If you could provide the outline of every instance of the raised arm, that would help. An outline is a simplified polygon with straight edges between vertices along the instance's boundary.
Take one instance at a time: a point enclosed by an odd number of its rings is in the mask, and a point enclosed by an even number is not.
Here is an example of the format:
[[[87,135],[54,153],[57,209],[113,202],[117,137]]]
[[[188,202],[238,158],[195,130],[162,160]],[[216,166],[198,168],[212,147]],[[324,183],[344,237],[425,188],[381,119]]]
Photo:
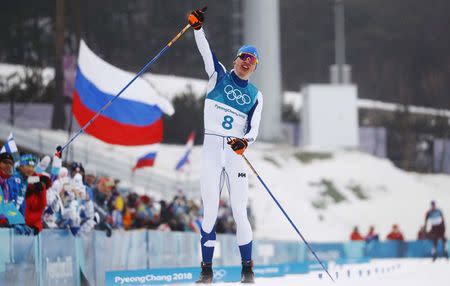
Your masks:
[[[196,44],[204,62],[205,70],[209,78],[212,76],[215,70],[214,66],[214,57],[207,39],[206,38],[203,28],[199,29],[201,30],[195,30],[194,33]]]
[[[213,76],[216,71],[218,75],[224,74],[225,70],[224,66],[220,63],[215,55],[211,49],[203,28],[194,31],[195,39],[198,49],[201,55],[204,62],[205,70],[209,78]]]
[[[225,73],[225,69],[221,63],[220,63],[211,49],[202,26],[205,19],[205,15],[206,7],[192,11],[189,16],[188,21],[194,30],[194,35],[197,46],[200,53],[204,62],[206,73],[210,79],[214,76],[215,72],[218,79],[221,75]]]

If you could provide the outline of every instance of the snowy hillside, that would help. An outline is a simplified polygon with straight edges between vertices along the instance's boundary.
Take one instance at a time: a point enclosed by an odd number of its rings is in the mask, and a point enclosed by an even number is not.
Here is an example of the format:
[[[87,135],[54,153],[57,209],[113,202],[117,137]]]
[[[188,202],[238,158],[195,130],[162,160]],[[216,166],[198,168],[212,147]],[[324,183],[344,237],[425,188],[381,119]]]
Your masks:
[[[450,176],[438,175],[422,175],[405,172],[397,168],[388,160],[380,159],[358,152],[343,151],[331,154],[323,154],[310,155],[287,147],[280,149],[270,145],[259,145],[248,153],[248,157],[254,164],[261,176],[307,239],[315,241],[340,241],[347,240],[353,226],[358,225],[363,234],[367,232],[369,225],[374,225],[383,240],[394,223],[399,224],[407,239],[415,239],[420,225],[424,223],[424,216],[431,200],[436,200],[439,207],[441,207],[448,221],[450,213]],[[259,183],[255,177],[252,181],[251,199],[258,223],[256,235],[260,237],[283,239],[296,239],[296,234]],[[308,157],[317,158],[307,163]]]

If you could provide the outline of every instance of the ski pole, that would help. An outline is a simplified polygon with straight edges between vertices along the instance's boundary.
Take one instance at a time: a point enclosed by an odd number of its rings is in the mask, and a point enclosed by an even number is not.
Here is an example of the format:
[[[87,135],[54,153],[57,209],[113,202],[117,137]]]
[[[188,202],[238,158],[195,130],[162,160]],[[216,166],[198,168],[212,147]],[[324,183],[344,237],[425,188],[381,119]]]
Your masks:
[[[316,259],[333,282],[335,282],[334,280],[326,268],[316,254],[312,248],[303,236],[299,230],[285,211],[281,205],[278,201],[274,196],[252,165],[246,157],[242,153],[242,156],[250,168],[264,187],[265,189],[274,201],[285,216],[300,237],[309,249]]]
[[[101,115],[124,91],[139,77],[151,67],[166,51],[170,47],[191,27],[189,23],[160,51],[160,52],[143,67],[128,84],[125,85],[120,92],[116,95],[99,110],[86,124],[82,127],[63,145],[56,148],[57,153],[61,154],[64,149],[69,145],[93,123],[97,117]],[[205,7],[201,10],[204,12],[207,8]]]

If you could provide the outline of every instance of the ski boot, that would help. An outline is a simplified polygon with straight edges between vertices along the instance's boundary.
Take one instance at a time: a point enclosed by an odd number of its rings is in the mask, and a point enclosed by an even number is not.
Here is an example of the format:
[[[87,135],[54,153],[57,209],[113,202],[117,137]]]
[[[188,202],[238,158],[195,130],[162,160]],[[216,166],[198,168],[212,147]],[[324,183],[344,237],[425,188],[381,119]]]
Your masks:
[[[249,261],[242,261],[241,281],[241,283],[255,283],[254,277],[253,266],[253,261],[251,260]]]
[[[195,282],[197,283],[206,284],[211,284],[213,281],[213,276],[212,263],[206,263],[202,262],[201,265],[201,271],[199,279]]]
[[[432,261],[435,262],[437,258],[438,254],[437,256],[437,251],[433,251],[435,252],[432,252]]]
[[[445,250],[444,253],[444,257],[447,259],[449,259],[449,255],[447,250]]]

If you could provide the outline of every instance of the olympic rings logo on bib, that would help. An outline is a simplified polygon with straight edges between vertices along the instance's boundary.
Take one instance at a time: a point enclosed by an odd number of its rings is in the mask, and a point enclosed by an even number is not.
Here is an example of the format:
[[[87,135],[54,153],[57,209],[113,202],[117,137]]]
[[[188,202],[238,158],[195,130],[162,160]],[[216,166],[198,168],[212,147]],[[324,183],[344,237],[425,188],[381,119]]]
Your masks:
[[[246,94],[242,94],[242,93],[239,89],[235,89],[233,86],[229,85],[227,85],[226,87],[225,85],[224,91],[227,96],[228,99],[232,101],[236,101],[237,104],[242,105],[248,104],[252,101],[251,100],[250,96]]]

